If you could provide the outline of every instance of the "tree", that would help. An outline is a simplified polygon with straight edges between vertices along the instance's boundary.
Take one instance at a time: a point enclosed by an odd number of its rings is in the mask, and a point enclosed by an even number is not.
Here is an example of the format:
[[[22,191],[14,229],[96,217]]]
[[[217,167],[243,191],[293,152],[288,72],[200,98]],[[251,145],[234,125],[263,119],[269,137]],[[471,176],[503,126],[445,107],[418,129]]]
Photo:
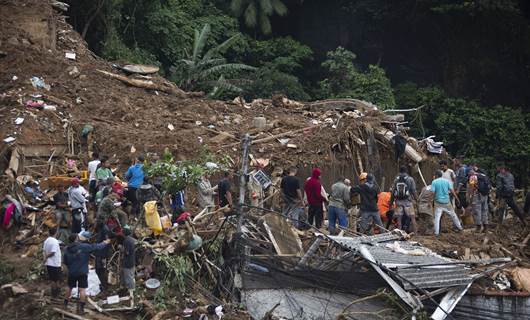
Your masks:
[[[247,27],[254,28],[259,27],[263,34],[270,34],[272,30],[270,19],[270,16],[277,14],[284,17],[288,10],[285,4],[280,0],[231,0],[231,8],[237,18],[241,18],[242,17]]]
[[[240,63],[227,63],[226,59],[220,55],[238,39],[239,34],[234,35],[222,43],[214,47],[203,53],[205,49],[211,29],[209,24],[205,24],[201,31],[195,30],[193,46],[191,55],[188,55],[187,59],[182,59],[180,64],[173,68],[173,72],[179,85],[182,89],[191,91],[194,90],[208,88],[214,88],[217,94],[222,90],[227,90],[239,92],[242,90],[237,86],[232,81],[224,78],[228,75],[232,75],[242,71],[254,71],[256,68]]]
[[[378,66],[373,65],[369,65],[367,70],[363,72],[357,69],[353,62],[356,57],[354,53],[339,46],[336,50],[327,53],[327,59],[322,63],[322,67],[327,71],[327,78],[320,82],[320,96],[323,98],[333,97],[340,98],[353,98],[366,100],[375,104],[382,108],[393,107],[395,104],[395,100],[391,86],[390,80],[386,76],[385,70]]]

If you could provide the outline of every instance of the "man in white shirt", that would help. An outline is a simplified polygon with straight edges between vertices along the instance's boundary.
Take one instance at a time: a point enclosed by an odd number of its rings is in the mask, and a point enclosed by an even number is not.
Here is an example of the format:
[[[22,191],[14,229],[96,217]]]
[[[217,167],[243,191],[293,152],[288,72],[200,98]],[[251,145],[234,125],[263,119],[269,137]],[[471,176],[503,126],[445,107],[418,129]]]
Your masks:
[[[99,159],[99,155],[97,152],[93,152],[92,157],[93,160],[88,163],[89,181],[89,183],[90,203],[94,203],[97,190],[97,181],[96,172],[101,161]]]
[[[51,282],[51,293],[52,297],[58,297],[60,294],[60,282],[62,277],[61,266],[61,251],[59,241],[54,237],[57,231],[55,227],[49,229],[49,237],[44,241],[43,247],[44,265],[46,266],[48,277]]]

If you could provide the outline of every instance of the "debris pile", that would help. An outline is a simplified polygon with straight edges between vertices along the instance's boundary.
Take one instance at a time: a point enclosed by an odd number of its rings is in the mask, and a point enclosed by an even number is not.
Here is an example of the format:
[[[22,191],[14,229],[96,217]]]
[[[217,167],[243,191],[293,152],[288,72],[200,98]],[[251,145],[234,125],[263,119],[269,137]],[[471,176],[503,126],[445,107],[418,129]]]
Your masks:
[[[528,296],[528,234],[523,234],[519,226],[499,225],[484,236],[464,230],[461,234],[443,233],[440,237],[411,235],[396,231],[370,236],[359,235],[354,228],[342,230],[338,237],[322,230],[306,229],[304,223],[281,215],[280,180],[285,168],[296,164],[301,177],[307,177],[314,166],[323,168],[323,184],[327,186],[341,176],[358,177],[361,172],[373,172],[382,190],[388,190],[399,165],[409,165],[416,181],[426,187],[441,159],[448,156],[433,136],[420,142],[405,134],[407,124],[400,112],[384,111],[367,102],[354,99],[329,100],[303,103],[280,96],[248,102],[239,97],[227,102],[209,100],[194,92],[185,92],[158,75],[152,66],[111,64],[90,53],[83,39],[66,23],[62,12],[68,7],[60,2],[25,0],[23,6],[17,0],[0,3],[0,51],[0,129],[0,197],[2,201],[0,275],[2,309],[7,317],[20,313],[39,318],[60,313],[66,317],[81,319],[72,310],[62,308],[62,301],[50,298],[44,291],[41,248],[48,229],[58,227],[54,197],[58,185],[69,186],[76,176],[88,190],[87,162],[92,153],[108,154],[117,185],[125,189],[124,173],[133,158],[142,153],[155,160],[168,151],[178,160],[190,160],[207,151],[226,160],[231,169],[239,169],[242,203],[233,209],[198,210],[197,190],[191,185],[186,191],[186,212],[176,215],[165,194],[160,201],[145,202],[142,217],[127,216],[123,224],[130,227],[136,241],[136,290],[133,295],[119,291],[122,252],[115,242],[106,261],[108,274],[102,281],[94,268],[89,273],[88,317],[96,319],[127,318],[137,315],[154,319],[194,318],[209,319],[340,318],[399,318],[399,313],[417,314],[423,309],[433,308],[433,319],[443,319],[452,311],[468,316],[458,305],[466,302],[466,293]],[[429,230],[433,207],[419,211],[420,235]],[[95,208],[88,208],[87,225],[94,225],[97,213]],[[112,211],[122,208],[128,211],[130,205],[114,199]],[[241,139],[248,141],[251,149],[241,155]],[[10,266],[17,266],[16,278],[8,278]],[[247,310],[239,308],[242,300]],[[24,307],[17,308],[23,298]]]

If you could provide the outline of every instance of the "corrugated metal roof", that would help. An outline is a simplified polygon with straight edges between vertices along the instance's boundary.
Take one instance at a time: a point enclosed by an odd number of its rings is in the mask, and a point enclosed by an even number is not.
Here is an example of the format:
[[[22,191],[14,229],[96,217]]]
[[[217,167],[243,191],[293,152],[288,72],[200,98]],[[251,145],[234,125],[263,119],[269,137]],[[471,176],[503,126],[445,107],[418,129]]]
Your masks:
[[[400,240],[401,235],[393,233],[380,234],[380,235],[365,237],[339,237],[329,236],[332,240],[351,250],[358,251],[362,243],[367,248],[377,264],[386,268],[394,270],[397,274],[391,273],[389,274],[401,282],[405,290],[409,290],[419,288],[439,288],[469,284],[473,280],[468,269],[460,265],[446,265],[454,260],[443,257],[420,245],[409,241]],[[435,265],[440,264],[435,267],[419,267],[423,265]],[[419,266],[416,268],[410,268],[416,265]]]

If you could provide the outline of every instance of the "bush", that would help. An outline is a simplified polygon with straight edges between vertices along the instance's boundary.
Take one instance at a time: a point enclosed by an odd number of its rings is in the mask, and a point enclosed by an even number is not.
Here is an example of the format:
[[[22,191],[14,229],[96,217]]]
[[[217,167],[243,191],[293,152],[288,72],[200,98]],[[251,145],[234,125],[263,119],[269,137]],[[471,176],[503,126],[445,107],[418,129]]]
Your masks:
[[[353,98],[365,100],[374,103],[383,109],[395,106],[395,100],[390,81],[386,76],[384,69],[374,65],[369,65],[365,72],[359,71],[354,64],[356,56],[354,53],[339,46],[336,50],[327,53],[327,59],[322,63],[322,67],[326,70],[327,74],[326,78],[319,83],[320,88],[319,93],[320,98],[327,98],[331,97],[338,98]]]
[[[272,67],[261,67],[255,74],[251,83],[244,87],[243,96],[244,94],[245,99],[249,100],[257,98],[270,98],[276,94],[283,94],[291,99],[303,101],[310,99],[309,95],[304,90],[297,77],[280,71]]]

